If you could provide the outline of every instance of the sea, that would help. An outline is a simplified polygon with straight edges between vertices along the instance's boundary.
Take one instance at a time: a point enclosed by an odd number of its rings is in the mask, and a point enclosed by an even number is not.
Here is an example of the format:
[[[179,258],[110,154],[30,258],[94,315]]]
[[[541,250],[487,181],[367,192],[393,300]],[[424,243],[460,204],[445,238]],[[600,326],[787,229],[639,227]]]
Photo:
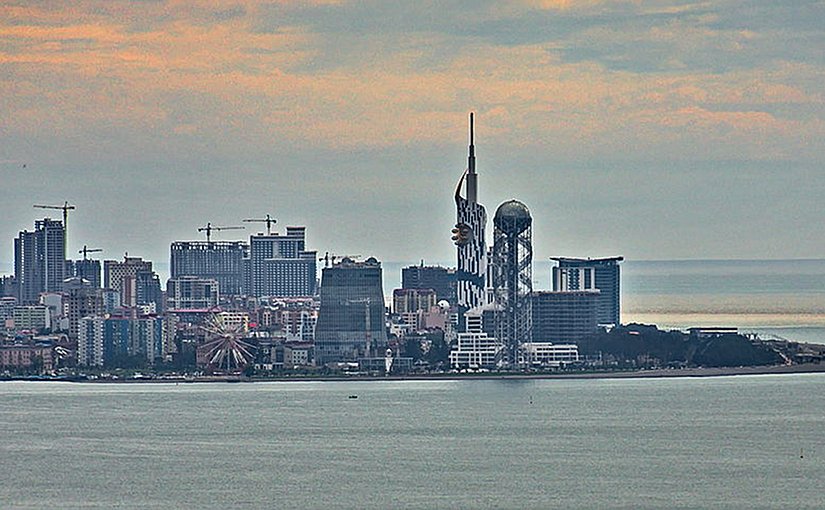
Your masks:
[[[825,433],[825,374],[776,375],[649,379],[375,381],[223,383],[119,383],[0,382],[0,506],[4,509],[80,508],[85,509],[386,509],[817,509],[825,508]]]
[[[737,327],[744,333],[757,333],[763,338],[825,344],[825,259],[806,260],[699,260],[649,261],[627,260],[621,263],[621,323],[655,324],[663,329],[687,329],[693,327]],[[533,287],[537,290],[552,289],[550,279],[552,262],[541,260],[533,264]],[[401,268],[411,263],[384,263],[385,295],[391,296],[392,289],[401,286]]]

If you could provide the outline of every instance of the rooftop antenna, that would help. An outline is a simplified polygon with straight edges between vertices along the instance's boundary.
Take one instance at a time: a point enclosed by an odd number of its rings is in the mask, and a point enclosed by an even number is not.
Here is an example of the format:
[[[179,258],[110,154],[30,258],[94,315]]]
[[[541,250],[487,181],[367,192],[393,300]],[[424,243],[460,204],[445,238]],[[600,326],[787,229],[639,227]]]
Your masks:
[[[470,125],[470,140],[468,162],[468,170],[466,184],[467,196],[467,200],[472,203],[477,202],[477,177],[475,165],[474,132],[474,113],[470,111],[469,127]]]

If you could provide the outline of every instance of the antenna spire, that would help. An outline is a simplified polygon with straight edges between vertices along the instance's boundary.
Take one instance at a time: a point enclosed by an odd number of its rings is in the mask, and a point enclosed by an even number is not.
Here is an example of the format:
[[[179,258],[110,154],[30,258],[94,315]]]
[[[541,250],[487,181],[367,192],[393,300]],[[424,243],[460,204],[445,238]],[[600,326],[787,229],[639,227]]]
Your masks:
[[[468,163],[467,178],[466,182],[467,200],[471,202],[477,202],[477,178],[475,164],[474,131],[474,113],[470,111],[470,139]]]

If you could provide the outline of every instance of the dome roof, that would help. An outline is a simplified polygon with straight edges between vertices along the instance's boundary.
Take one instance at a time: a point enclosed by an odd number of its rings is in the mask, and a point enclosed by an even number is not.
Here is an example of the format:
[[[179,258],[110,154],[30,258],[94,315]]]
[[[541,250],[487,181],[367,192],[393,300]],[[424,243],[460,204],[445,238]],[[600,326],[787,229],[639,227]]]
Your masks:
[[[516,200],[510,200],[501,204],[496,211],[494,218],[494,225],[498,228],[506,233],[520,233],[527,229],[532,223],[532,219],[528,207],[521,202]]]

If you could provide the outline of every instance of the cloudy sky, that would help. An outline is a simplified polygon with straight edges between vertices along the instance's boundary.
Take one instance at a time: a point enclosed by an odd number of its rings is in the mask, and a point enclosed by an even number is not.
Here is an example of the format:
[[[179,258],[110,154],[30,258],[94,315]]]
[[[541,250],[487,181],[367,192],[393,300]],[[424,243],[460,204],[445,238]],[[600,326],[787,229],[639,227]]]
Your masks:
[[[825,1],[732,1],[500,0],[391,2],[386,0],[248,1],[2,1],[0,17],[0,262],[12,262],[12,238],[43,214],[31,204],[72,202],[78,208],[70,217],[70,248],[76,252],[84,244],[105,249],[105,258],[139,255],[164,263],[172,240],[197,239],[202,224],[241,225],[241,219],[272,214],[282,225],[306,224],[310,248],[344,254],[374,255],[383,260],[449,260],[455,256],[448,234],[454,220],[453,189],[466,165],[467,113],[475,110],[480,197],[491,217],[498,203],[515,197],[533,211],[535,257],[624,255],[630,259],[741,258],[813,258],[825,256],[825,91]],[[232,240],[239,232],[225,232],[214,237]]]

